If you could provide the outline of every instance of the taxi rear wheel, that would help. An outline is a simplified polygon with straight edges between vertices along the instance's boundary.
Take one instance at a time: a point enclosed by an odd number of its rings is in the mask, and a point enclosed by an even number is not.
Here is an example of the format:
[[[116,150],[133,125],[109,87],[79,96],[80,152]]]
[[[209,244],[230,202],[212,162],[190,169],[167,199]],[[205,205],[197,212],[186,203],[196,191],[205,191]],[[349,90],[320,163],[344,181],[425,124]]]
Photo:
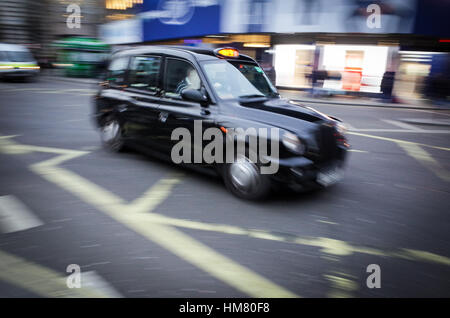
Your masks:
[[[123,150],[125,145],[122,136],[122,129],[117,119],[112,115],[108,115],[103,119],[101,124],[100,129],[101,138],[103,146],[109,150],[116,152],[119,152]]]
[[[265,196],[269,194],[271,187],[270,181],[267,176],[261,174],[258,165],[250,161],[245,155],[236,159],[234,163],[226,164],[224,166],[223,178],[226,186],[229,191],[238,197],[248,200],[256,200],[264,198]]]

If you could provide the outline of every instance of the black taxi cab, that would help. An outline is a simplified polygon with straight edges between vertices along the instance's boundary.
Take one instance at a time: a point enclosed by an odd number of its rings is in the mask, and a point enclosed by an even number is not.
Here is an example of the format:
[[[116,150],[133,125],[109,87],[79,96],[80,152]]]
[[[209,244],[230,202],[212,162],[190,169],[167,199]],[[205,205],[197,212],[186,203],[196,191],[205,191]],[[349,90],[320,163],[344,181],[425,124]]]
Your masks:
[[[93,119],[100,132],[103,145],[113,151],[119,151],[127,146],[183,165],[210,170],[222,177],[227,188],[237,197],[256,200],[265,197],[274,186],[287,186],[294,189],[324,188],[341,180],[347,151],[349,147],[345,134],[345,126],[338,119],[328,116],[296,102],[281,98],[276,89],[256,61],[233,48],[210,49],[172,46],[142,46],[117,52],[111,56],[105,77],[94,99]],[[205,160],[203,156],[207,143],[213,139],[222,143],[227,155],[231,152],[231,158],[220,153],[219,160]],[[183,143],[190,148],[179,153],[192,161],[174,159],[174,149],[179,147],[178,128],[194,136]],[[242,131],[250,133],[242,138],[245,151],[229,151],[230,140],[234,146]],[[277,147],[263,153],[259,151],[268,145]],[[264,173],[263,169],[269,165],[277,168]],[[249,142],[250,137],[255,137],[256,145]],[[217,155],[219,151],[215,148],[212,155]],[[217,133],[225,135],[223,139],[218,137]]]

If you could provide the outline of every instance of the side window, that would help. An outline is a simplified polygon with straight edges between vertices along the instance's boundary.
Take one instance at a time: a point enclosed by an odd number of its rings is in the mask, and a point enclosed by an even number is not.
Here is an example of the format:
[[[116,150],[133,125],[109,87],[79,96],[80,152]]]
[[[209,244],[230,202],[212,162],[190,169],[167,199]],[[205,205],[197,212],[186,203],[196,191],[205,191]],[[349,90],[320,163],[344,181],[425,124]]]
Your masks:
[[[107,79],[109,82],[121,85],[125,83],[125,75],[128,65],[129,57],[118,57],[120,58],[116,58],[111,61],[108,67],[108,72]]]
[[[161,62],[161,58],[153,56],[138,56],[134,57],[131,63],[129,74],[129,81],[130,87],[132,87],[144,90],[151,92],[156,92],[158,87],[159,79],[159,73]]]
[[[165,78],[165,96],[170,98],[174,98],[181,99],[181,91],[185,89],[201,89],[201,81],[199,76],[193,65],[185,61],[177,59],[168,58],[167,62]]]

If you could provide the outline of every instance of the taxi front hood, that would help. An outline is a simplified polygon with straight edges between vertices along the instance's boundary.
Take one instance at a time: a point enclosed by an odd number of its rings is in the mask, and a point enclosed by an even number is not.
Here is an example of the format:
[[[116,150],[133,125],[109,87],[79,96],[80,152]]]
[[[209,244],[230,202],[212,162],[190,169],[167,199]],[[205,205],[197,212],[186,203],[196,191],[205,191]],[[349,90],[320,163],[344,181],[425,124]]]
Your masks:
[[[254,98],[243,101],[230,101],[224,105],[226,107],[221,107],[221,113],[225,122],[227,116],[232,117],[237,126],[245,129],[251,127],[259,127],[262,125],[266,127],[274,127],[285,130],[288,130],[301,136],[307,136],[313,134],[323,122],[333,121],[333,119],[310,108],[289,101],[289,100],[277,98],[269,99]]]
[[[254,110],[261,114],[265,113],[270,115],[277,114],[309,122],[315,122],[324,120],[329,118],[312,109],[290,101],[285,99],[275,98],[274,99],[262,100],[258,100],[240,101],[239,104],[240,106]]]
[[[226,107],[222,108],[224,114],[234,117],[235,119],[259,122],[268,126],[277,127],[284,129],[288,129],[294,132],[301,133],[315,128],[319,124],[332,119],[314,110],[314,109],[297,104],[285,99],[275,98],[271,99],[255,99],[229,103]]]

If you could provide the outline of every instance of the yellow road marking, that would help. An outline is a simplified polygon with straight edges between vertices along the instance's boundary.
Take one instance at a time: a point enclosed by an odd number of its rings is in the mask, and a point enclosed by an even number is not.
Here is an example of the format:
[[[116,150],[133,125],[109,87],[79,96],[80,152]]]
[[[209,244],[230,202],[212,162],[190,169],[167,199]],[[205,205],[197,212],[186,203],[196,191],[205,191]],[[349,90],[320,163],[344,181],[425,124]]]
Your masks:
[[[179,179],[171,178],[160,181],[146,192],[144,196],[134,201],[129,206],[120,198],[105,189],[70,171],[56,166],[67,160],[86,154],[87,152],[71,150],[64,154],[42,162],[31,165],[30,169],[47,180],[58,185],[106,214],[167,249],[179,257],[203,270],[216,278],[253,297],[298,297],[298,296],[284,288],[275,284],[258,274],[240,265],[187,235],[172,227],[154,222],[151,218],[146,217],[142,212],[152,209],[159,204],[168,196],[173,185],[177,183]],[[23,145],[23,149],[27,149],[27,146]],[[49,149],[38,148],[43,151]],[[60,153],[60,149],[55,151]]]
[[[0,134],[0,139],[8,139],[20,136],[21,135],[11,135],[1,136]]]
[[[342,276],[349,276],[342,273],[335,273],[335,275],[327,274],[323,276],[331,283],[331,290],[326,297],[335,298],[347,298],[352,297],[351,293],[358,290],[358,284],[353,280]]]
[[[249,237],[282,242],[316,247],[320,248],[323,253],[331,255],[344,256],[351,255],[355,253],[365,254],[384,257],[395,257],[410,260],[421,261],[445,265],[450,265],[450,258],[436,254],[431,253],[424,251],[409,249],[407,254],[403,249],[398,252],[383,251],[378,249],[352,245],[344,241],[322,237],[314,238],[307,238],[290,235],[282,235],[271,233],[267,231],[254,229],[247,229],[235,226],[219,224],[214,224],[196,221],[173,218],[153,213],[145,214],[146,218],[150,219],[154,222],[180,227],[199,230],[218,232],[233,235],[244,235]]]
[[[119,217],[129,211],[136,213],[148,212],[155,208],[170,192],[168,185],[175,185],[178,181],[175,176],[158,182],[152,187],[140,198],[127,205],[122,199],[101,187],[68,170],[54,166],[63,162],[88,153],[84,151],[28,146],[32,149],[57,153],[68,153],[31,166],[32,170],[37,169],[41,172],[35,171],[50,181],[57,184],[76,195],[86,202],[92,204],[102,211],[103,207],[112,211]],[[376,249],[357,246],[353,246],[346,242],[322,237],[316,238],[305,238],[293,236],[284,236],[257,229],[247,229],[231,225],[217,224],[174,218],[155,213],[145,213],[136,216],[143,222],[207,231],[211,231],[234,235],[243,235],[255,238],[312,246],[321,248],[322,252],[332,255],[350,255],[354,253],[360,253],[379,256],[390,256],[413,260],[418,260],[442,264],[450,266],[450,258],[436,254],[412,249],[409,253],[401,252],[386,252]],[[52,176],[60,174],[54,181]],[[151,192],[158,193],[154,198]]]
[[[269,280],[241,265],[222,255],[205,245],[195,240],[189,236],[172,227],[149,221],[145,214],[141,214],[135,215],[127,214],[123,217],[117,218],[118,220],[127,225],[139,233],[164,247],[181,258],[187,261],[220,280],[253,297],[298,297],[297,295],[273,283]]]
[[[165,199],[170,193],[171,187],[178,183],[178,179],[174,177],[161,180],[146,192],[144,196],[135,200],[130,204],[126,204],[123,200],[105,189],[70,171],[55,165],[88,153],[83,151],[21,145],[19,149],[57,153],[61,155],[30,166],[32,170],[49,181],[58,185],[144,236],[166,248],[176,255],[209,273],[220,280],[254,297],[297,297],[293,293],[223,256],[212,249],[177,230],[173,226],[239,235],[246,235],[257,238],[320,247],[322,252],[333,255],[345,256],[355,253],[363,253],[371,255],[397,257],[409,260],[418,260],[446,265],[450,265],[450,259],[444,256],[417,250],[401,250],[401,252],[385,252],[376,249],[353,246],[346,242],[327,238],[288,238],[265,231],[257,230],[249,230],[234,226],[207,223],[173,218],[154,213],[142,213],[153,209]],[[7,151],[11,144],[5,146],[0,143],[0,150]]]
[[[408,155],[412,157],[418,161],[431,171],[439,178],[447,182],[450,182],[450,172],[445,169],[427,152],[420,147],[427,147],[440,150],[450,151],[450,148],[442,147],[407,141],[391,138],[377,136],[359,133],[353,132],[348,132],[351,134],[376,139],[388,141],[396,143],[400,147],[407,152]]]
[[[88,298],[104,298],[109,296],[100,291],[87,287],[75,288],[71,289],[67,287],[66,282],[67,278],[57,272],[40,265],[27,261],[19,257],[15,256],[0,250],[0,279],[9,283],[31,291],[43,297],[59,297]]]
[[[409,155],[418,161],[428,169],[434,173],[437,177],[447,182],[450,182],[450,172],[445,169],[427,152],[418,145],[417,144],[401,143],[396,143],[407,152],[408,156]]]
[[[10,140],[18,135],[13,135],[11,136],[0,136],[0,151],[7,154],[22,154],[34,152],[41,152],[59,154],[67,156],[68,159],[64,158],[54,157],[62,162],[70,159],[76,157],[80,155],[90,153],[85,151],[73,150],[64,149],[51,147],[45,147],[29,145],[25,145],[19,144],[11,140]]]
[[[366,137],[374,139],[377,139],[387,141],[404,144],[409,144],[432,148],[446,151],[450,151],[450,148],[436,146],[419,143],[412,142],[403,140],[385,137],[378,136],[354,132],[348,132],[348,134]]]
[[[2,136],[0,139],[0,149],[2,153],[9,154],[25,154],[31,152],[30,150],[24,149],[19,145],[15,143],[10,140],[10,136]]]
[[[411,249],[403,249],[398,256],[402,258],[411,260],[418,259],[428,262],[432,262],[450,266],[450,259],[446,257],[432,253],[424,251],[420,251]]]
[[[173,187],[180,182],[179,175],[172,175],[171,177],[162,179],[158,181],[155,185],[151,187],[140,197],[128,205],[128,209],[137,212],[145,212],[152,211],[160,204],[167,199],[171,192]]]

